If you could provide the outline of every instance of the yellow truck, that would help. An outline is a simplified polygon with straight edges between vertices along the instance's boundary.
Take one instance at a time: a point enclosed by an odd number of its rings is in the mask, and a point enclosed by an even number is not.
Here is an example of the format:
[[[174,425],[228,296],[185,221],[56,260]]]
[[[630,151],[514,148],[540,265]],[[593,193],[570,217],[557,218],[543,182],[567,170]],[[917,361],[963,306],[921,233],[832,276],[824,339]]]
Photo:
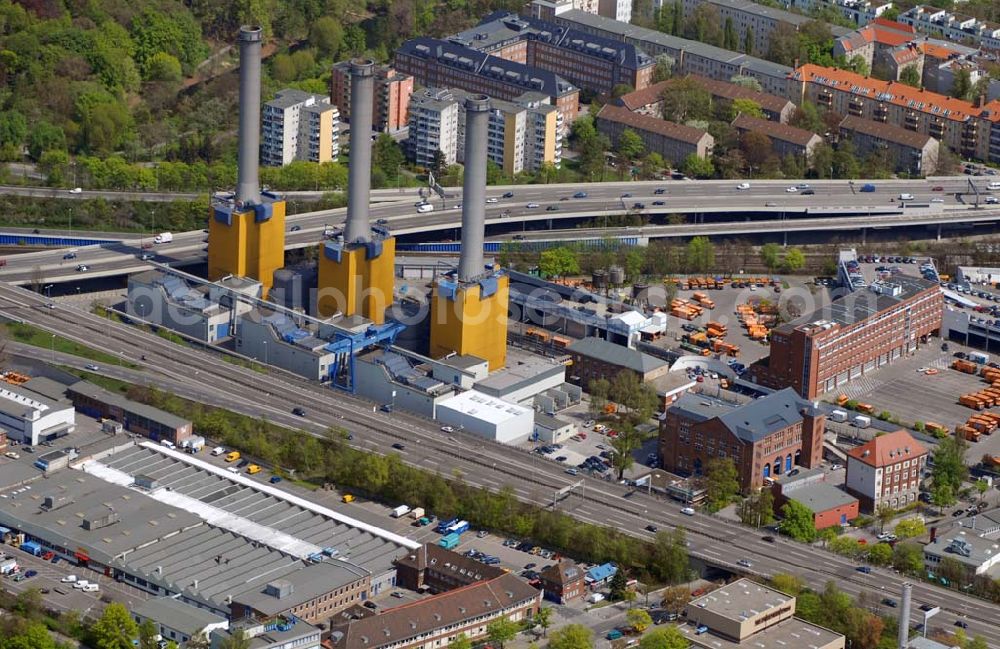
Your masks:
[[[225,456],[225,462],[230,463],[234,462],[240,459],[241,455],[239,451],[232,451]]]

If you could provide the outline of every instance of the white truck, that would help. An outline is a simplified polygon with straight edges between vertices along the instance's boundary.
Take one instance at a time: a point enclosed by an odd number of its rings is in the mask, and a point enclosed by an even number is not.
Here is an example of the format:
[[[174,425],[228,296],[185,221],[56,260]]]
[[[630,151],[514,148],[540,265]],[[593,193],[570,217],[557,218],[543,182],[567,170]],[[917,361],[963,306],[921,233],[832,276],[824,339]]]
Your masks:
[[[425,512],[424,508],[420,507],[416,507],[411,510],[410,515],[413,520],[418,520],[424,516]]]
[[[869,417],[861,415],[857,415],[853,418],[852,422],[856,427],[861,428],[868,428],[871,424],[871,420]]]
[[[173,236],[171,232],[164,232],[154,236],[154,243],[156,244],[169,243],[173,241]]]
[[[395,518],[399,518],[405,516],[410,510],[409,506],[404,505],[400,505],[392,510],[391,516]]]
[[[181,445],[185,451],[192,454],[200,452],[205,446],[205,439],[201,436],[194,436],[183,441]]]
[[[846,422],[848,416],[846,411],[838,409],[835,409],[830,412],[829,419],[835,422]]]
[[[226,453],[226,449],[225,448],[220,446],[221,447],[216,447],[212,450],[211,455],[214,456],[220,456]]]

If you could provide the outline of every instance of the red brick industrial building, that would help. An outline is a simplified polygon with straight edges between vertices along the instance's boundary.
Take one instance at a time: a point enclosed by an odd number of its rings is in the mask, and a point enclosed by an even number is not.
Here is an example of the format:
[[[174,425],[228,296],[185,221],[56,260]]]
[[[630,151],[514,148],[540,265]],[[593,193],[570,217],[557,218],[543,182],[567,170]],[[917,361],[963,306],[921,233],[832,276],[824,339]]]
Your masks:
[[[813,468],[821,462],[825,416],[809,402],[800,398],[790,389],[785,389],[746,403],[738,403],[698,394],[684,394],[666,412],[660,424],[659,451],[662,468],[681,475],[701,475],[712,458],[732,457],[738,471],[741,488],[745,493],[762,487],[765,478],[785,474],[795,466]]]
[[[572,561],[564,559],[542,570],[540,574],[540,578],[546,599],[564,604],[583,597],[586,593],[585,572]]]
[[[751,366],[749,376],[755,382],[776,389],[791,387],[801,396],[809,399],[834,390],[850,381],[872,372],[915,350],[930,335],[940,331],[942,320],[943,297],[938,284],[921,279],[895,276],[889,281],[875,283],[866,290],[859,290],[837,299],[825,307],[798,321],[774,328],[770,338],[770,357]]]

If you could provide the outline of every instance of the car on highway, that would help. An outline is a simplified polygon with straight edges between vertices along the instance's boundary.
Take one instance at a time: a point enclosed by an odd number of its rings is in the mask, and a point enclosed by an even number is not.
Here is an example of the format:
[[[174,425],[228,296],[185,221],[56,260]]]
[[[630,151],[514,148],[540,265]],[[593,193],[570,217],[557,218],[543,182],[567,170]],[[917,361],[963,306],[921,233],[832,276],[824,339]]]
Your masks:
[[[300,407],[296,407],[292,409],[292,414],[293,414],[300,417],[304,417],[306,416],[306,412],[304,408]]]
[[[392,448],[398,450],[404,450],[405,446],[401,443],[397,442],[392,444]]]
[[[994,196],[988,196],[984,198],[986,204],[996,204],[1000,203],[1000,199]]]
[[[486,203],[489,204],[493,204],[498,203],[499,198],[494,197],[490,197],[486,199]]]
[[[870,574],[872,569],[868,566],[858,566],[856,569],[857,572],[860,572],[866,574]]]
[[[537,203],[533,202],[526,204],[526,208],[531,209],[536,209],[540,207],[541,206]]]
[[[791,186],[786,188],[786,193],[795,193],[799,191],[799,188],[796,186]]]
[[[932,203],[943,203],[945,202],[943,198],[937,197],[935,197],[930,199],[931,204]]]
[[[861,187],[860,191],[864,193],[872,193],[876,191],[876,186],[870,183],[866,183]]]
[[[944,190],[943,186],[937,185],[939,186],[936,186],[932,187],[931,191],[938,192],[940,192]]]
[[[968,629],[968,623],[963,620],[956,620],[954,624],[954,626],[964,629]]]
[[[747,182],[741,182],[743,183],[739,183],[736,187],[737,190],[749,190],[751,185]]]
[[[666,188],[658,188],[654,191],[654,195],[661,195],[667,193],[667,192]]]
[[[82,193],[82,188],[78,187],[76,187],[69,190],[69,193],[74,194],[78,194]]]
[[[150,260],[155,259],[156,255],[154,253],[146,252],[142,252],[139,257],[141,261],[146,261]]]
[[[502,196],[504,198],[510,198],[514,197],[514,192],[508,191],[509,192],[505,192]]]
[[[738,561],[737,564],[742,567],[751,568],[753,564],[752,563],[749,559],[743,558]]]
[[[99,366],[95,364],[91,363],[85,365],[85,369],[91,371],[99,371]]]
[[[71,574],[65,576],[60,579],[61,583],[74,583],[78,580],[77,579],[76,575]]]
[[[695,514],[695,510],[691,507],[684,507],[679,511],[683,514],[690,516],[694,516]]]
[[[652,533],[657,533],[659,528],[655,525],[650,524],[645,527],[646,530]]]
[[[555,458],[555,461],[560,462],[564,462],[568,459],[567,456],[559,456]]]
[[[81,272],[85,272],[89,270],[88,266],[84,264],[80,264],[76,267],[76,271]]]
[[[658,200],[651,203],[655,206],[662,206],[666,205],[665,201],[659,200]]]
[[[235,466],[238,468],[243,468],[249,465],[250,463],[251,462],[247,459],[243,459]]]
[[[587,192],[581,191],[574,193],[573,198],[582,199],[587,198],[588,196]]]
[[[633,205],[633,209],[645,209],[645,204],[641,202],[635,202]]]
[[[910,201],[915,199],[914,195],[909,193],[900,193],[898,197],[898,200],[903,201]]]
[[[36,570],[28,570],[25,574],[25,578],[30,578],[34,577],[38,574]]]
[[[896,608],[899,604],[894,599],[886,597],[888,598],[882,598],[881,602],[885,605],[892,608]]]
[[[454,427],[446,425],[447,426],[442,426],[440,429],[441,431],[447,433],[451,433],[455,432],[455,431]]]
[[[766,535],[762,537],[762,540],[769,543],[774,543],[775,541],[775,537],[771,535]]]
[[[627,192],[621,194],[620,198],[624,199],[627,198],[631,198],[632,196],[632,194]]]
[[[552,212],[555,211],[559,211],[559,206],[555,205],[550,205],[546,207],[546,211]]]
[[[569,468],[565,470],[565,473],[572,476],[576,476],[580,473],[579,472],[576,468]]]
[[[800,195],[815,195],[815,190],[811,189],[805,189],[801,191]]]
[[[282,480],[281,476],[274,475],[270,477],[269,482],[271,484],[275,484],[281,482]]]
[[[61,257],[65,260],[76,259],[77,255],[75,251],[70,251],[66,253]]]

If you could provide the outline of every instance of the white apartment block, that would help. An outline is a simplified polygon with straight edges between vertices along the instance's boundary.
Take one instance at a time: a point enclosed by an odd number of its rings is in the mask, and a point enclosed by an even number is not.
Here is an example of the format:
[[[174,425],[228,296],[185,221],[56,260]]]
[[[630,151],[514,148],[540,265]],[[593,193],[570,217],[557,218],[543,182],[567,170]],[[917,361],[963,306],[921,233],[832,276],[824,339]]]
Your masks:
[[[784,0],[785,6],[790,9],[795,8],[808,15],[815,10],[824,8],[828,6],[836,8],[843,16],[860,27],[868,24],[894,6],[891,2],[882,3],[878,2],[873,3],[868,0]]]
[[[598,15],[630,24],[632,9],[632,0],[533,0],[531,4],[531,15],[536,18],[548,20],[569,10],[580,10],[594,15]],[[659,9],[663,0],[654,0],[654,8]]]
[[[429,166],[433,163],[436,151],[441,151],[444,155],[445,163],[449,165],[454,164],[458,161],[459,144],[459,115],[463,112],[459,103],[450,90],[427,88],[415,93],[411,96],[408,123],[409,127],[406,148],[409,159],[419,165]]]
[[[987,49],[1000,50],[1000,25],[981,21],[971,16],[954,13],[928,5],[919,5],[899,15],[897,21],[911,26],[923,33],[940,36],[958,43],[971,43]]]
[[[329,96],[317,95],[294,89],[284,89],[271,101],[265,103],[262,116],[261,163],[270,166],[284,166],[296,160],[323,162],[336,160],[339,155],[339,110],[330,103]]]

